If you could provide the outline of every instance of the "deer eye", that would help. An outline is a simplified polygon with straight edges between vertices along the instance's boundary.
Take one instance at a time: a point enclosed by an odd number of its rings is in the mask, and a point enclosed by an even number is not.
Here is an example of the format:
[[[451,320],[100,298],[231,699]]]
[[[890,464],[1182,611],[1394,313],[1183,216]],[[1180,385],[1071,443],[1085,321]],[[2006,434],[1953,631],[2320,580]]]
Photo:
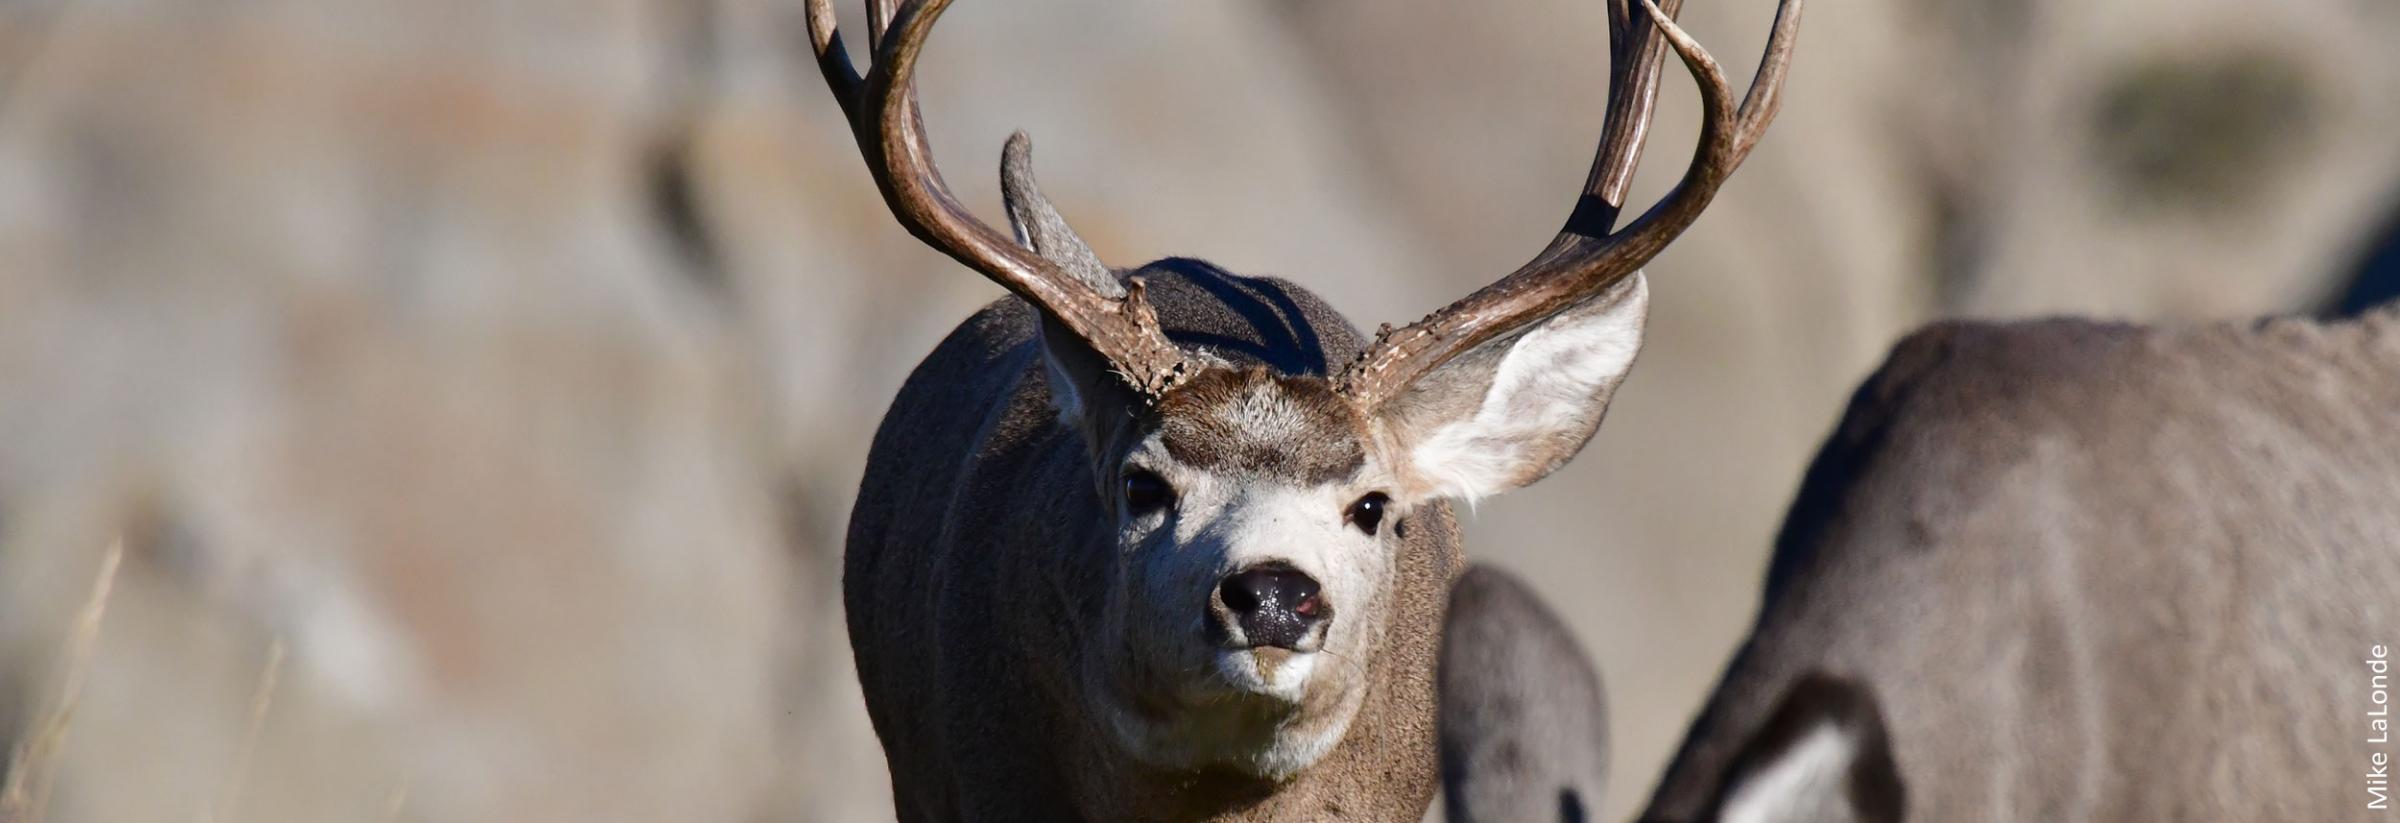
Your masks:
[[[1366,495],[1351,504],[1344,514],[1345,520],[1358,528],[1364,533],[1370,536],[1376,535],[1389,503],[1388,496],[1380,492],[1373,492]]]
[[[1174,491],[1164,478],[1151,471],[1136,469],[1126,473],[1124,477],[1124,494],[1128,511],[1136,516],[1144,515],[1160,509],[1173,501]]]

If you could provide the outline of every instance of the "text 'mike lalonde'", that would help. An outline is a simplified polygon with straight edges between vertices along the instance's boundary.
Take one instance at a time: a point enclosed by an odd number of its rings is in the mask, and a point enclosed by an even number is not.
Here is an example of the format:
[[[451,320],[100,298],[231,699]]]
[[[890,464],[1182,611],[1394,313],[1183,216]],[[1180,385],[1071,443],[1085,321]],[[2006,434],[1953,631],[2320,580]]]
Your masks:
[[[2392,737],[2390,683],[2391,662],[2389,648],[2378,644],[2370,647],[2366,661],[2369,674],[2369,698],[2367,742],[2370,746],[2365,774],[2368,810],[2389,810],[2391,801],[2391,775],[2393,760],[2388,748]]]

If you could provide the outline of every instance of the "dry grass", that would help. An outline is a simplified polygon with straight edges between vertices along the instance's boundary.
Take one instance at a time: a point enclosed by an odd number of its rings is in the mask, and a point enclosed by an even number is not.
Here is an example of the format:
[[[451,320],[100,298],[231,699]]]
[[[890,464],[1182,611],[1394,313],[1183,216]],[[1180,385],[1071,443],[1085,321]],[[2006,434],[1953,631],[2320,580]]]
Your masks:
[[[44,819],[59,756],[81,695],[123,553],[123,541],[120,536],[106,551],[92,589],[75,620],[65,649],[60,688],[30,737],[17,743],[11,753],[5,785],[0,787],[0,823],[32,823]]]
[[[60,684],[53,700],[44,707],[34,728],[11,748],[4,784],[0,784],[0,823],[37,823],[46,819],[51,787],[55,780],[63,746],[83,692],[123,554],[122,537],[107,550],[91,590],[76,617],[63,651]],[[289,650],[280,636],[271,642],[249,702],[244,732],[215,803],[199,814],[201,823],[239,819],[239,808],[255,752],[279,689]],[[384,821],[399,820],[409,791],[406,781],[396,784],[384,804]]]
[[[203,823],[238,819],[236,813],[243,788],[247,785],[248,771],[259,737],[279,683],[286,654],[286,644],[279,638],[270,644],[266,660],[251,697],[245,729],[240,746],[214,808],[202,816]]]

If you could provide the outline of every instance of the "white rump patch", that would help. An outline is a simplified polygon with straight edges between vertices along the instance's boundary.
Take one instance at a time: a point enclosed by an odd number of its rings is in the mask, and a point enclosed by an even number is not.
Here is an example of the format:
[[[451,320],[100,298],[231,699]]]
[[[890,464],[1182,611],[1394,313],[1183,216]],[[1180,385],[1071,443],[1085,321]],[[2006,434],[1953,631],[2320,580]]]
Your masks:
[[[1821,823],[1856,819],[1849,806],[1847,786],[1853,763],[1858,756],[1856,739],[1829,723],[1819,726],[1773,760],[1742,779],[1739,785],[1731,788],[1718,823]]]

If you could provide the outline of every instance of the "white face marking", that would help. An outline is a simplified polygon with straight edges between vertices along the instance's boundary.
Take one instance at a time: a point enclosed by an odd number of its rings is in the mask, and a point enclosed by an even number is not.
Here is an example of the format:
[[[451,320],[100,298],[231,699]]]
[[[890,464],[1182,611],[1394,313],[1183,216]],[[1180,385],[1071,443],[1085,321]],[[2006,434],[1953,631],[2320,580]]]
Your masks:
[[[1719,823],[1811,823],[1854,819],[1848,803],[1847,780],[1857,753],[1856,741],[1833,725],[1820,725],[1781,755],[1741,781],[1725,801]]]
[[[1132,702],[1124,688],[1145,689],[1144,704],[1173,706],[1165,718],[1135,713],[1126,705],[1100,707],[1122,746],[1146,762],[1167,767],[1231,766],[1265,777],[1283,779],[1316,762],[1342,739],[1366,692],[1362,662],[1381,645],[1396,567],[1391,515],[1377,537],[1346,523],[1344,513],[1356,499],[1378,488],[1363,481],[1377,471],[1316,486],[1201,469],[1176,462],[1154,438],[1136,449],[1128,464],[1156,473],[1175,489],[1175,502],[1164,511],[1126,518],[1121,533],[1124,566],[1110,595],[1101,648],[1123,648],[1132,660],[1093,661],[1115,682],[1119,704]],[[1237,625],[1212,628],[1212,597],[1227,575],[1269,563],[1287,565],[1315,580],[1329,618],[1295,649],[1248,648]]]

